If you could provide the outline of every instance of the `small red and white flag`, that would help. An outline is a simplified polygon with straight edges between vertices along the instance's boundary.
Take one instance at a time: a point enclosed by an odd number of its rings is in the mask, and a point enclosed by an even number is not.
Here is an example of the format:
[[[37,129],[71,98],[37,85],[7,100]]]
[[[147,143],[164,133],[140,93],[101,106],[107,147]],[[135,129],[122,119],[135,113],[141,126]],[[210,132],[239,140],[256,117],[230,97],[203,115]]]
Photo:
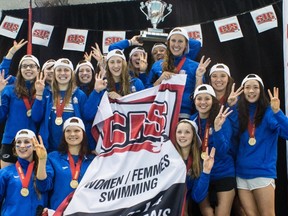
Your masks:
[[[203,39],[201,25],[200,24],[188,26],[181,27],[187,30],[189,38],[192,38],[201,42],[201,46],[203,46]]]
[[[259,33],[278,27],[277,17],[273,7],[272,5],[266,7],[250,12],[250,13],[257,29]]]
[[[88,31],[88,30],[73,29],[69,28],[68,28],[66,32],[65,40],[64,42],[63,49],[66,50],[82,51],[82,53],[85,49],[87,39]]]
[[[49,43],[54,27],[55,26],[49,25],[48,25],[40,23],[34,23],[32,30],[32,44],[42,45],[47,47]]]
[[[223,42],[233,40],[238,38],[242,38],[243,36],[240,25],[236,16],[234,16],[232,17],[216,21],[214,21],[214,23],[220,42]]]
[[[0,31],[0,35],[1,35],[14,39],[16,38],[18,34],[20,29],[23,22],[23,19],[16,18],[9,16],[5,16],[1,24]]]
[[[103,31],[103,36],[102,49],[103,53],[108,53],[108,47],[112,44],[121,40],[124,40],[126,36],[126,32],[124,31]]]

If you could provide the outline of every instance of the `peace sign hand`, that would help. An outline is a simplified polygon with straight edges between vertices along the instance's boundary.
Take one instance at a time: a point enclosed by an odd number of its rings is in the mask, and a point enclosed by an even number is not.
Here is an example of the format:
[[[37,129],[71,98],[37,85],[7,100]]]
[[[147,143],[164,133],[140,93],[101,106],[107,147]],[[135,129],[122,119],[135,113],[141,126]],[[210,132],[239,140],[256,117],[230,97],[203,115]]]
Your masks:
[[[205,73],[206,72],[206,68],[208,67],[211,62],[211,60],[212,59],[208,58],[204,61],[205,56],[202,56],[197,69],[196,72],[196,77],[202,78],[202,77]]]
[[[227,100],[227,103],[229,107],[230,107],[234,106],[237,102],[238,100],[238,96],[242,94],[244,90],[243,91],[243,86],[240,86],[235,92],[235,83],[233,83],[230,94]]]
[[[42,137],[39,134],[38,137],[40,142],[39,143],[36,137],[33,137],[32,139],[32,143],[33,141],[34,148],[39,160],[46,160],[47,158],[47,152],[45,147],[43,143]]]
[[[279,88],[273,87],[273,96],[272,94],[270,90],[271,89],[268,89],[268,93],[270,98],[270,104],[273,112],[276,113],[280,110],[280,106],[279,93]]]
[[[207,157],[204,158],[203,163],[203,172],[207,174],[211,174],[210,173],[213,167],[214,163],[214,158],[216,149],[213,146],[212,148],[209,157],[208,154],[208,146],[206,149],[206,153]]]
[[[92,51],[90,51],[89,55],[86,51],[84,54],[84,60],[91,62],[92,56]]]
[[[11,75],[9,75],[5,80],[4,76],[5,78],[5,70],[3,69],[0,75],[0,92],[4,89],[8,82],[8,81],[11,77]]]
[[[229,111],[230,108],[229,107],[224,110],[224,111],[223,113],[224,106],[222,105],[219,112],[214,121],[214,129],[216,132],[220,130],[221,129],[223,124],[228,116],[234,111],[232,110]]]
[[[46,75],[43,75],[43,73],[38,73],[37,77],[36,78],[35,85],[36,95],[43,95],[43,93],[45,86]]]
[[[92,50],[91,54],[92,56],[97,62],[102,63],[103,59],[103,56],[101,51],[97,43],[95,43],[95,47],[91,46]]]
[[[139,69],[141,72],[146,71],[148,65],[147,62],[147,56],[148,56],[146,52],[144,53],[141,52],[140,54]]]

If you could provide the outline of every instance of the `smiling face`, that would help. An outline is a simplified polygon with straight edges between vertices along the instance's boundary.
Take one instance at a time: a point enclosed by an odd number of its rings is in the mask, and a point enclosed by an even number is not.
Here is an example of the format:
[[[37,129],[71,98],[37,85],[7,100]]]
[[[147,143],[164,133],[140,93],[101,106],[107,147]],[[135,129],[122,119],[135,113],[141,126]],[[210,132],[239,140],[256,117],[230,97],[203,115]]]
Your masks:
[[[33,160],[33,152],[34,150],[32,140],[31,138],[19,137],[21,138],[16,139],[15,142],[15,146],[16,152],[18,156],[19,157],[26,160],[30,162]]]
[[[87,84],[91,82],[93,75],[93,73],[91,67],[88,66],[88,65],[84,65],[80,67],[79,70],[78,74],[79,80],[82,84]]]
[[[212,108],[213,100],[211,95],[207,93],[201,93],[196,96],[194,103],[197,110],[199,112],[200,118],[208,118],[211,108]]]
[[[20,67],[21,71],[21,75],[23,76],[24,80],[29,81],[34,80],[36,77],[39,71],[39,69],[37,65],[33,60],[27,59],[25,60],[23,60]]]
[[[177,34],[175,34],[171,36],[169,40],[169,48],[171,52],[174,56],[182,56],[185,50],[187,45],[187,41],[185,37],[183,35]]]
[[[63,66],[58,66],[57,68],[56,66],[55,73],[55,78],[58,84],[58,85],[62,86],[60,85],[65,85],[69,84],[69,80],[70,81],[72,76],[72,72],[70,68]]]
[[[228,74],[222,71],[216,71],[218,72],[213,72],[210,77],[211,83],[211,84],[213,88],[216,93],[219,92],[225,92],[228,84],[229,79]]]
[[[186,148],[190,148],[190,146],[192,142],[194,134],[192,128],[190,124],[186,122],[182,122],[178,124],[176,131],[176,140],[178,144],[181,148],[182,149]]]
[[[140,51],[135,51],[137,52],[134,52],[132,56],[131,55],[130,60],[132,65],[135,69],[139,69],[140,67],[140,55],[144,53]]]
[[[83,139],[83,131],[80,127],[76,126],[68,126],[65,130],[64,134],[66,142],[68,143],[68,146],[79,146],[79,148]]]
[[[111,73],[114,79],[119,79],[121,77],[123,61],[124,61],[121,57],[117,56],[113,56],[109,59],[108,64],[109,71],[111,72]]]
[[[253,103],[257,102],[260,96],[260,85],[258,81],[256,80],[248,80],[244,85],[244,92],[245,98],[249,103]]]
[[[159,46],[160,47],[156,47],[153,49],[152,56],[155,62],[156,61],[157,61],[161,59],[164,59],[164,56],[166,52],[166,48]]]

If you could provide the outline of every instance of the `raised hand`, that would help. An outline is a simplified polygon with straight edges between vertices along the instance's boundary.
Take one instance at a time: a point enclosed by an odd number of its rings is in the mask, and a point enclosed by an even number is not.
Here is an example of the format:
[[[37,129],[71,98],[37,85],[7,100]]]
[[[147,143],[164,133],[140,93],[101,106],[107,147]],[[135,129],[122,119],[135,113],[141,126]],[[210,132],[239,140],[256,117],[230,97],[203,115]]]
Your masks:
[[[14,40],[13,43],[13,45],[9,50],[6,56],[6,58],[11,59],[12,59],[13,55],[26,44],[29,42],[23,39],[22,39],[18,42]]]
[[[213,167],[214,163],[214,158],[216,149],[213,146],[210,152],[210,155],[206,157],[205,158],[203,161],[203,172],[207,174],[211,174],[210,173]],[[206,149],[206,155],[208,155],[208,146]]]
[[[92,56],[92,51],[90,51],[89,55],[86,51],[84,54],[84,59],[87,61],[91,62]]]
[[[92,50],[91,54],[94,59],[101,64],[103,60],[104,56],[103,56],[101,51],[97,43],[95,43],[95,47],[91,46]]]
[[[34,148],[39,160],[43,160],[47,159],[47,152],[45,147],[43,143],[42,137],[39,135],[38,134],[38,138],[40,142],[39,143],[36,137],[32,137],[34,138],[32,140]]]
[[[143,43],[140,43],[139,40],[140,35],[137,35],[133,36],[130,40],[131,46],[143,46]]]
[[[204,62],[205,56],[202,56],[197,69],[196,72],[196,77],[202,78],[206,71],[206,69],[209,65],[211,63],[211,59],[209,58],[207,58]]]
[[[214,121],[214,129],[216,132],[220,130],[221,129],[223,124],[228,116],[234,111],[232,110],[229,111],[230,107],[226,108],[223,112],[224,106],[222,105],[219,112]]]
[[[11,77],[11,75],[9,75],[5,80],[4,76],[5,78],[5,70],[3,69],[0,75],[0,92],[4,89],[8,82],[8,81]]]
[[[98,73],[100,74],[95,74],[95,81],[94,88],[98,93],[103,90],[107,87],[107,80],[103,79],[105,78],[105,71],[102,70]]]
[[[36,95],[37,96],[43,95],[44,90],[45,86],[45,83],[46,75],[45,75],[42,73],[38,73],[37,77],[36,78],[35,84],[33,85],[35,85]]]
[[[268,93],[270,98],[270,104],[273,112],[276,113],[280,110],[280,106],[279,93],[279,88],[273,87],[273,96],[272,94],[270,90],[271,89],[268,89]]]
[[[228,96],[227,102],[228,106],[232,107],[233,106],[237,103],[238,99],[238,96],[242,94],[244,90],[243,91],[243,86],[240,86],[235,92],[235,83],[233,83],[229,97]]]
[[[148,65],[147,60],[147,56],[148,56],[146,52],[144,53],[140,52],[140,55],[139,68],[141,72],[146,71]]]

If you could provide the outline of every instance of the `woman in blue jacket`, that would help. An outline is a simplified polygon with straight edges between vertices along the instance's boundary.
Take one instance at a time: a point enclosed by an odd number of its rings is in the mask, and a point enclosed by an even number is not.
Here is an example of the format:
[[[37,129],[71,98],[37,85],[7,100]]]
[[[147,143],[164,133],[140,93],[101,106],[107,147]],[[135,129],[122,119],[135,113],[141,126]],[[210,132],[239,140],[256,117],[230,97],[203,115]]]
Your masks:
[[[6,122],[2,140],[1,163],[2,168],[12,163],[16,163],[16,159],[13,155],[12,148],[11,144],[17,132],[21,129],[26,128],[31,130],[37,133],[37,125],[34,118],[34,113],[31,111],[34,105],[35,99],[39,98],[36,91],[35,86],[36,79],[40,71],[40,67],[38,59],[32,55],[26,55],[22,57],[19,63],[18,70],[16,78],[17,78],[14,85],[7,85],[8,81],[6,77],[4,80],[3,73],[0,77],[0,90],[1,94],[0,105],[0,121],[2,122],[6,120]]]
[[[228,108],[223,111],[224,107],[223,104],[220,108],[219,102],[216,98],[216,94],[211,86],[206,84],[202,84],[197,87],[194,93],[194,102],[198,113],[191,117],[192,120],[196,122],[199,129],[198,133],[202,140],[201,151],[201,158],[204,158],[208,155],[204,152],[208,146],[209,150],[213,147],[217,149],[215,156],[215,160],[214,165],[210,174],[210,180],[209,195],[200,205],[201,210],[203,215],[215,215],[224,215],[230,215],[232,205],[235,194],[236,183],[234,161],[231,151],[231,145],[232,131],[230,121],[226,120],[227,116],[229,116],[231,112]]]
[[[274,201],[275,195],[275,178],[277,178],[276,168],[278,137],[280,136],[287,140],[288,138],[288,119],[280,109],[279,90],[274,88],[273,94],[268,90],[270,98],[270,103],[264,91],[264,85],[262,80],[257,74],[249,74],[244,79],[241,85],[244,91],[238,102],[238,109],[232,112],[235,120],[234,125],[238,126],[240,139],[236,162],[236,174],[237,186],[240,199],[245,211],[246,215],[275,215],[275,205]]]
[[[74,116],[85,119],[84,113],[84,108],[87,98],[84,92],[79,89],[75,84],[75,77],[73,65],[69,59],[65,58],[61,58],[56,61],[54,65],[54,71],[52,85],[52,91],[50,92],[44,90],[44,86],[39,86],[38,92],[42,91],[41,98],[36,98],[32,111],[35,115],[34,117],[35,121],[41,123],[39,132],[43,138],[44,144],[48,152],[56,150],[58,146],[62,136],[62,132],[63,122],[67,119]]]
[[[15,137],[14,147],[18,158],[15,165],[8,166],[0,170],[0,200],[2,203],[1,215],[6,216],[17,215],[21,216],[32,215],[36,215],[36,210],[38,206],[47,206],[48,202],[48,192],[52,187],[52,182],[46,177],[51,175],[51,170],[46,168],[47,153],[42,143],[39,144],[33,131],[27,129],[23,129],[18,131]]]
[[[187,169],[187,176],[186,180],[187,190],[187,196],[185,212],[185,216],[193,215],[193,212],[189,212],[189,204],[191,204],[191,198],[197,203],[202,202],[207,196],[210,178],[210,173],[214,163],[215,147],[212,148],[209,156],[203,159],[203,166],[200,157],[200,151],[201,141],[198,135],[198,128],[195,122],[190,120],[184,119],[177,123],[176,132],[176,143],[175,147],[183,159],[186,165]],[[208,156],[208,147],[206,150]]]
[[[60,143],[58,150],[53,152],[49,153],[47,167],[52,168],[52,173],[51,177],[53,182],[53,188],[49,195],[49,208],[56,210],[57,208],[66,197],[67,196],[76,189],[84,174],[86,170],[94,158],[95,155],[90,154],[87,137],[85,131],[85,127],[83,121],[79,118],[75,117],[71,117],[64,122],[63,129],[63,137]]]
[[[158,85],[165,79],[169,79],[172,75],[182,73],[187,75],[186,85],[185,85],[179,118],[184,120],[184,118],[188,119],[195,110],[192,110],[193,102],[190,98],[191,94],[193,93],[196,86],[196,71],[198,67],[198,63],[186,57],[189,51],[189,39],[187,31],[185,29],[177,27],[172,30],[169,34],[167,40],[167,50],[165,55],[164,60],[160,60],[154,63],[148,75],[148,82],[149,86]]]

